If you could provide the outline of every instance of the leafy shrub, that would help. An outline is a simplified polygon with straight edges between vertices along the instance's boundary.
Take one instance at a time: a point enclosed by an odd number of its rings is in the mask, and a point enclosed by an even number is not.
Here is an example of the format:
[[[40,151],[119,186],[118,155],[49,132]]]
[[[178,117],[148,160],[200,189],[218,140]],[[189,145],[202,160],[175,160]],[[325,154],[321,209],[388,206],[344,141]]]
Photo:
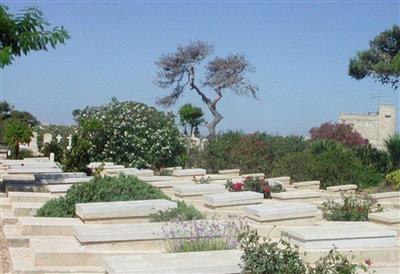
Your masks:
[[[334,140],[339,142],[350,146],[353,145],[360,145],[367,144],[368,140],[364,139],[361,134],[354,130],[352,125],[348,124],[340,123],[333,123],[327,122],[329,123],[324,123],[319,127],[315,127],[309,130],[311,140],[323,139],[327,139]]]
[[[191,205],[187,205],[184,201],[178,201],[177,204],[177,208],[173,208],[165,211],[161,211],[157,213],[149,215],[150,221],[151,222],[165,222],[177,220],[182,221],[196,220],[205,219],[205,215],[198,211],[195,207]]]
[[[289,154],[277,161],[271,176],[290,176],[295,181],[319,180],[323,189],[329,186],[348,184],[356,184],[358,187],[363,188],[378,185],[382,180],[382,175],[372,167],[363,165],[359,159],[354,154],[351,150],[343,146],[332,141],[318,141],[310,144],[309,148],[302,152],[293,153]]]
[[[242,173],[262,172],[270,176],[275,161],[287,154],[293,152],[299,152],[305,149],[307,144],[303,137],[299,136],[275,136],[264,133],[245,134],[241,132],[228,132],[217,135],[217,137],[211,140],[206,144],[203,155],[201,165],[208,170],[215,172],[222,169],[240,168]]]
[[[60,162],[63,158],[64,152],[63,148],[61,144],[56,142],[57,141],[52,140],[51,142],[45,144],[42,150],[43,155],[47,157],[49,157],[51,153],[54,153],[55,155],[55,161]]]
[[[225,186],[230,192],[248,191],[252,191],[265,194],[264,195],[265,200],[266,199],[270,199],[271,197],[271,193],[285,191],[282,186],[282,185],[278,183],[274,184],[269,183],[268,181],[263,178],[253,177],[246,177],[243,182],[239,181],[234,183],[233,182],[232,180],[228,180]]]
[[[230,216],[229,220],[219,221],[214,218],[211,220],[196,220],[188,222],[175,221],[167,224],[163,227],[164,235],[167,248],[168,252],[188,252],[207,251],[220,250],[233,249],[237,248],[239,243],[237,239],[239,234],[243,227],[242,221]]]
[[[392,185],[396,188],[400,188],[400,169],[395,171],[394,171],[386,175],[386,178],[385,178],[388,183]]]
[[[323,217],[329,221],[367,221],[369,213],[380,211],[382,210],[379,204],[375,203],[377,202],[368,195],[346,194],[342,194],[342,202],[336,202],[332,200],[324,201],[322,204]]]
[[[142,200],[153,199],[167,199],[169,198],[156,188],[146,183],[139,180],[138,178],[130,176],[119,176],[117,177],[95,177],[92,181],[72,186],[67,192],[65,198],[62,197],[51,200],[44,204],[37,212],[36,216],[49,217],[75,217],[75,204],[78,203],[104,202],[117,201]]]
[[[385,141],[385,145],[388,152],[390,156],[392,164],[392,168],[395,169],[400,169],[400,134],[398,133],[396,133]]]
[[[391,162],[389,154],[385,151],[374,148],[369,144],[367,145],[358,146],[353,149],[357,157],[362,163],[364,165],[370,166],[374,168],[378,171],[383,174],[386,174],[391,168]]]
[[[294,247],[288,243],[282,240],[279,242],[272,242],[269,237],[261,237],[256,230],[252,230],[248,227],[239,234],[240,246],[244,252],[241,258],[243,263],[242,266],[243,273],[272,274],[328,274],[326,273],[354,274],[359,273],[358,268],[367,272],[367,267],[362,264],[358,265],[353,263],[346,257],[333,249],[325,256],[320,259],[313,266],[303,261],[297,247]]]
[[[204,168],[213,172],[223,169],[239,168],[239,163],[232,158],[231,153],[233,147],[237,145],[239,141],[244,134],[241,132],[236,132],[230,131],[228,132],[219,134],[214,138],[210,140],[207,143],[204,149],[202,157],[203,159]]]
[[[77,162],[73,159],[68,160],[66,166],[73,171],[75,163],[81,167],[88,164],[87,160],[97,162],[106,161],[139,168],[150,167],[172,166],[180,163],[180,155],[185,152],[185,148],[184,143],[173,118],[155,109],[144,104],[126,101],[120,102],[113,98],[109,104],[98,107],[88,107],[79,111],[74,111],[74,117],[78,124],[77,133],[77,147],[73,146],[72,151],[68,156],[73,157],[79,156],[74,150],[82,151],[83,149],[87,150],[84,157],[85,163]]]

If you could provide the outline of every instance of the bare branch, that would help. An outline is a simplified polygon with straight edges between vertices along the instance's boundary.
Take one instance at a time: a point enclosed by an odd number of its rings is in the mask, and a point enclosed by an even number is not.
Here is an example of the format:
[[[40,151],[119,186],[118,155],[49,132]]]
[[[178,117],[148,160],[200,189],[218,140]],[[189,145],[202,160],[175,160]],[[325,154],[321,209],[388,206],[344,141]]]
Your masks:
[[[257,98],[258,87],[250,82],[247,78],[245,78],[247,72],[254,72],[254,68],[246,59],[243,54],[232,54],[225,58],[219,57],[215,57],[207,66],[206,79],[202,86],[208,86],[216,91],[220,91],[226,89],[230,89],[235,93],[239,95],[248,95]]]
[[[158,104],[169,106],[175,104],[184,91],[188,84],[190,84],[190,88],[193,89],[194,83],[194,68],[210,54],[212,53],[213,49],[212,45],[199,41],[192,42],[187,46],[178,46],[177,51],[167,55],[163,55],[156,63],[160,70],[159,71],[154,82],[158,86],[165,89],[172,88],[173,92],[167,96],[157,100]],[[182,82],[186,75],[189,82],[182,83]],[[203,95],[202,98],[204,100]]]

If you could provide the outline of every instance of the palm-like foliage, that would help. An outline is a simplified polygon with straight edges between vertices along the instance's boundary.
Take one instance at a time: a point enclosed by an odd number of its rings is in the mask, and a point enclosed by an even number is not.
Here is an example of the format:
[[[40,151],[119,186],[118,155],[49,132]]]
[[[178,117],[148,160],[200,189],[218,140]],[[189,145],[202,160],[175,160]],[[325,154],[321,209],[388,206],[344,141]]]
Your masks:
[[[393,170],[400,169],[400,134],[398,133],[396,133],[386,140],[385,141],[385,145],[388,152],[390,156],[392,162],[392,166]]]

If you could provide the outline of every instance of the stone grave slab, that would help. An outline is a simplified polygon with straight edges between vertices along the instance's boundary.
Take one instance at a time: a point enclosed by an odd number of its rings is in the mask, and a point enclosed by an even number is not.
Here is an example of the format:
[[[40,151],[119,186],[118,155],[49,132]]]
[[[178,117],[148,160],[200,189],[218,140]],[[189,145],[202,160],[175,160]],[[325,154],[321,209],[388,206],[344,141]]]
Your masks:
[[[21,231],[22,235],[47,236],[61,236],[61,235],[65,236],[72,235],[73,231],[72,227],[83,223],[77,218],[62,218],[40,217],[19,217],[19,223],[21,226]]]
[[[221,174],[226,175],[230,175],[239,176],[240,172],[240,169],[225,169],[223,170],[218,170],[218,173]]]
[[[386,192],[370,194],[372,195],[370,196],[378,201],[388,201],[399,202],[400,198],[400,191],[394,191],[392,192]]]
[[[53,198],[55,197],[50,194],[51,193],[28,192],[8,192],[8,196],[10,203],[44,203]]]
[[[151,185],[157,188],[172,188],[175,186],[190,185],[194,185],[195,183],[191,180],[178,180],[174,179],[176,180],[161,181],[157,181],[147,182]]]
[[[290,185],[290,180],[292,179],[288,176],[281,176],[283,177],[279,177],[267,178],[266,181],[270,183],[275,182],[276,182],[276,181],[281,183],[281,184],[285,186]]]
[[[149,273],[157,274],[174,273],[178,274],[189,273],[207,274],[226,273],[240,273],[241,269],[239,265],[242,252],[238,250],[223,250],[221,251],[207,251],[197,252],[175,253],[130,255],[108,256],[104,257],[103,262],[104,260],[105,269],[108,274]]]
[[[200,196],[208,194],[222,193],[227,192],[226,188],[222,185],[216,184],[192,184],[188,185],[173,186],[174,194],[178,197],[187,197]]]
[[[207,170],[198,168],[199,169],[188,169],[174,170],[173,172],[173,176],[178,177],[188,177],[197,176],[204,176],[206,173],[206,171]]]
[[[304,182],[295,182],[291,185],[295,188],[298,189],[305,189],[318,190],[320,187],[320,181],[306,181]]]
[[[22,202],[24,203],[18,202],[16,202],[11,204],[11,206],[13,214],[17,217],[28,216],[32,216],[36,215],[37,210],[45,203],[32,203]]]
[[[240,176],[244,179],[248,177],[257,177],[255,178],[260,177],[265,177],[265,174],[263,173],[252,173],[250,174],[243,174]]]
[[[386,210],[382,212],[370,213],[368,216],[369,221],[380,224],[384,224],[389,226],[398,227],[400,228],[400,210],[396,209],[392,209],[390,210]]]
[[[163,199],[157,199],[155,200],[125,201],[115,202],[82,203],[75,205],[76,209],[76,215],[86,223],[91,222],[110,222],[126,220],[127,221],[133,221],[147,218],[149,214],[155,213],[173,208],[176,208],[177,204],[171,201]]]
[[[347,185],[343,185],[327,187],[326,190],[332,192],[337,192],[354,191],[358,189],[357,185],[353,184],[345,184]]]
[[[391,230],[368,224],[350,224],[346,225],[342,224],[325,226],[311,226],[301,227],[285,228],[282,232],[282,237],[301,248],[310,249],[330,249],[336,247],[339,249],[380,248],[388,248],[395,247],[397,240],[396,241],[397,233]]]
[[[242,205],[258,204],[262,203],[264,195],[260,193],[249,191],[244,191],[242,192],[231,192],[215,194],[204,195],[203,198],[205,206],[213,209],[227,207],[244,206]]]
[[[243,208],[246,218],[257,222],[262,224],[279,223],[279,224],[296,225],[302,224],[305,225],[309,225],[313,223],[317,214],[317,207],[312,204],[300,202],[280,202],[276,203],[269,203],[257,205],[253,205],[247,206]]]
[[[288,191],[277,193],[271,193],[272,198],[282,200],[313,200],[320,199],[322,195],[320,192],[312,191],[298,190],[295,191]]]

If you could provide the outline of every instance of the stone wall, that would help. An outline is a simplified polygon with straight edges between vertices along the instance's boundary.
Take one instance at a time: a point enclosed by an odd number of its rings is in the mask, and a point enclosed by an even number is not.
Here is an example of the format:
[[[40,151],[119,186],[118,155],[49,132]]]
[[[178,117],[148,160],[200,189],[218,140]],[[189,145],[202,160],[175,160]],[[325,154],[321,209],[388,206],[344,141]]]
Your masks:
[[[359,132],[364,138],[368,139],[372,146],[381,149],[385,149],[384,142],[387,138],[395,133],[396,129],[396,109],[394,105],[380,104],[378,112],[374,113],[364,114],[366,115],[358,114],[341,114],[339,120],[341,122],[353,125],[355,130]]]

